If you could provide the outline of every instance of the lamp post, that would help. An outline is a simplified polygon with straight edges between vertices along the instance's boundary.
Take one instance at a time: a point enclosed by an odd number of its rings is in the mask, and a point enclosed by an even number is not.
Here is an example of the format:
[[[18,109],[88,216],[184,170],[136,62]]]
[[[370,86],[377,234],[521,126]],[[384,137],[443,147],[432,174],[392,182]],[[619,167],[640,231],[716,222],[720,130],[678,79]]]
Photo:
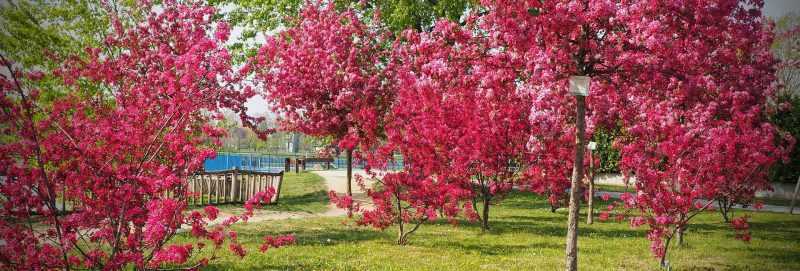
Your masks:
[[[576,112],[576,138],[575,155],[571,183],[569,206],[569,212],[567,229],[568,229],[566,241],[566,270],[577,270],[577,244],[579,205],[579,200],[580,196],[578,192],[579,184],[584,172],[583,164],[583,160],[585,144],[585,98],[589,93],[590,78],[586,76],[571,76],[569,79],[569,90],[571,94],[575,96],[577,105]]]

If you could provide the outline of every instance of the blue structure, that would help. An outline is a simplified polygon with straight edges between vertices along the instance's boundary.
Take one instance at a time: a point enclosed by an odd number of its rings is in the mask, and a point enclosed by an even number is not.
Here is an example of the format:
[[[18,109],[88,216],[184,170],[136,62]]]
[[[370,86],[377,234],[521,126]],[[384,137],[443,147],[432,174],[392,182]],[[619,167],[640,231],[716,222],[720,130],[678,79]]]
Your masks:
[[[285,169],[285,158],[297,159],[297,156],[279,155],[267,155],[251,153],[218,153],[216,158],[204,160],[204,171],[215,171],[230,170],[236,168],[243,170],[247,170],[269,172],[277,172]],[[337,157],[332,164],[333,168],[344,169],[346,166],[346,158],[341,157]],[[397,163],[390,165],[390,169],[402,169],[403,165],[402,159],[398,159]],[[354,162],[353,168],[364,168],[364,163]]]
[[[288,156],[261,155],[259,154],[233,153],[218,153],[216,157],[217,158],[204,160],[204,171],[215,171],[228,170],[236,168],[244,170],[248,170],[270,172],[276,172],[284,169],[285,160]]]

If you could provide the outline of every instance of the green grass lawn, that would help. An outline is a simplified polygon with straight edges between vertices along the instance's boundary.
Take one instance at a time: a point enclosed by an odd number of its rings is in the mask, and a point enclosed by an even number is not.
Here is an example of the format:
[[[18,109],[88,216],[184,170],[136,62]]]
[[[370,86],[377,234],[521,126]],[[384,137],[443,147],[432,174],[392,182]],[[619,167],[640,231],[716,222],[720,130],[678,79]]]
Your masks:
[[[298,173],[290,172],[284,174],[284,178],[279,201],[277,205],[267,205],[259,207],[258,209],[278,211],[286,211],[316,213],[325,212],[330,201],[327,194],[327,188],[321,176],[310,172]],[[239,214],[244,211],[242,203],[225,204],[216,205],[222,212]],[[193,208],[201,208],[205,206],[193,206]]]
[[[284,220],[239,225],[234,227],[249,254],[241,259],[226,250],[221,251],[220,258],[209,266],[209,270],[563,270],[566,212],[563,208],[552,214],[543,198],[515,193],[491,210],[492,231],[482,235],[477,224],[460,221],[456,227],[444,222],[424,225],[412,238],[410,245],[400,246],[394,244],[396,227],[382,231],[342,223],[346,220],[340,217]],[[670,255],[673,270],[800,270],[800,216],[761,212],[751,214],[752,240],[749,244],[735,240],[729,226],[723,223],[718,212],[709,212],[695,217],[687,233],[686,246],[672,249]],[[579,262],[581,270],[658,270],[658,261],[651,256],[645,233],[646,228],[631,229],[627,222],[597,222],[593,225],[585,225],[585,216],[581,216],[579,247]],[[264,235],[295,234],[299,244],[259,253],[257,249]],[[178,242],[187,240],[180,236]]]
[[[298,211],[314,213],[325,212],[330,201],[327,194],[327,188],[322,177],[314,173],[308,172],[295,173],[291,172],[284,174],[284,181],[281,189],[281,193],[279,203],[274,206],[267,206],[262,208],[273,210],[286,211]]]
[[[598,191],[619,192],[634,192],[636,188],[632,187],[627,188],[624,186],[613,185],[603,184],[596,184],[597,189]],[[762,198],[760,197],[755,200],[760,201],[764,204],[782,206],[789,206],[791,202],[791,199],[775,198]]]

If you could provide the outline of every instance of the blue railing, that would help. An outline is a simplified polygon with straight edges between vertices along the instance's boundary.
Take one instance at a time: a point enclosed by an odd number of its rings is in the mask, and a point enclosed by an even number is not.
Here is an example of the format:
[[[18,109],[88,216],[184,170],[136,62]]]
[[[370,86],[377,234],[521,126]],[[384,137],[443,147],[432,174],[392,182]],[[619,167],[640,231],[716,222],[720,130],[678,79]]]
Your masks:
[[[285,169],[285,158],[297,159],[300,156],[262,154],[250,153],[218,153],[214,159],[207,159],[204,163],[204,167],[205,171],[215,171],[228,170],[236,168],[243,170],[249,170],[267,172],[276,172]],[[336,169],[344,169],[346,166],[346,157],[335,157],[332,167]],[[397,159],[397,161],[389,165],[389,169],[396,170],[402,169],[403,165],[402,159]],[[352,166],[361,170],[364,166],[364,162],[354,161]]]

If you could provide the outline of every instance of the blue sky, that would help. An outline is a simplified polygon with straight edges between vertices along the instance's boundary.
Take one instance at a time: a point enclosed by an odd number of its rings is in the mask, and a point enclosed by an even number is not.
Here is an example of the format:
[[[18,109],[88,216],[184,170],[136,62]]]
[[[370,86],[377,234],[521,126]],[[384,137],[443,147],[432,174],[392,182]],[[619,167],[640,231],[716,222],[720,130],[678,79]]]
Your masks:
[[[800,13],[800,0],[765,0],[764,14],[769,17],[776,18],[780,17],[790,12]]]

